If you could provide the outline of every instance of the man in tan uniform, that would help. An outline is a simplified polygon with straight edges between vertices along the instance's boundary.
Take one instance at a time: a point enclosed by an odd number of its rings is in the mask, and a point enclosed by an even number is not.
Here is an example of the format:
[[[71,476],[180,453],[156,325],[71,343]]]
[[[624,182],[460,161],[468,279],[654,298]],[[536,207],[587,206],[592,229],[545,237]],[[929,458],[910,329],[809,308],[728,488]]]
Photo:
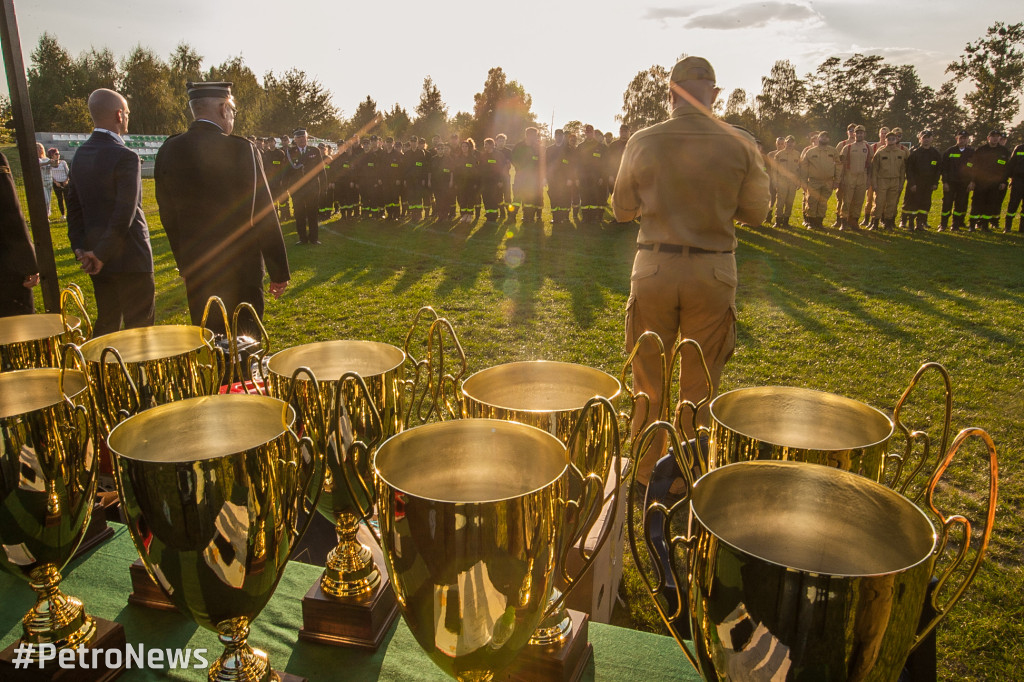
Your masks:
[[[797,188],[799,187],[798,168],[800,160],[800,153],[796,148],[796,140],[794,136],[790,135],[785,138],[785,148],[779,151],[775,155],[772,168],[777,194],[775,228],[781,228],[788,227]]]
[[[857,230],[867,188],[870,157],[870,146],[864,141],[865,127],[859,124],[854,130],[855,140],[844,145],[840,152],[841,172],[840,190],[843,196],[841,219],[837,220],[840,229]]]
[[[870,225],[870,221],[873,210],[875,198],[873,189],[869,186],[866,195],[866,202],[864,208],[864,218],[862,225],[866,227]],[[879,141],[869,145],[870,157],[879,149],[885,146],[887,134],[891,131],[888,127],[884,126],[879,129]]]
[[[618,222],[641,218],[626,314],[625,337],[627,351],[631,351],[637,338],[646,330],[657,332],[669,353],[679,337],[695,339],[703,350],[715,391],[723,368],[735,349],[736,235],[733,220],[758,225],[768,209],[769,181],[752,136],[716,119],[710,111],[719,93],[711,65],[704,58],[688,57],[675,64],[670,76],[672,114],[668,120],[637,132],[626,144],[611,203]],[[661,359],[648,345],[632,364],[635,387],[651,396],[651,421],[660,413]],[[705,380],[693,353],[685,353],[680,368],[679,397],[696,402],[706,394]],[[639,466],[638,480],[645,485],[664,446],[659,442]],[[645,426],[639,414],[633,425],[634,436]],[[707,424],[707,409],[699,418]]]
[[[876,151],[872,158],[870,169],[870,183],[875,195],[875,204],[870,229],[877,229],[880,224],[884,228],[895,230],[895,218],[906,175],[906,161],[909,153],[899,142],[899,135],[894,131],[887,134],[885,146]]]
[[[846,177],[841,170],[839,185],[837,189],[836,220],[834,227],[843,230],[844,202],[846,194],[845,181]],[[856,141],[855,132],[857,125],[851,122],[846,128],[847,137],[836,144],[836,149],[842,156],[842,150],[848,145]]]
[[[799,176],[804,188],[804,221],[807,229],[822,229],[829,199],[832,193],[838,186],[840,174],[839,155],[831,145],[828,131],[822,131],[818,133],[817,146],[809,147],[802,155],[799,168]]]
[[[777,205],[777,187],[775,183],[775,177],[774,160],[777,154],[785,148],[785,137],[779,136],[775,140],[776,148],[766,155],[766,166],[769,177],[770,184],[769,191],[769,209],[764,223],[769,226],[772,222],[772,217]]]

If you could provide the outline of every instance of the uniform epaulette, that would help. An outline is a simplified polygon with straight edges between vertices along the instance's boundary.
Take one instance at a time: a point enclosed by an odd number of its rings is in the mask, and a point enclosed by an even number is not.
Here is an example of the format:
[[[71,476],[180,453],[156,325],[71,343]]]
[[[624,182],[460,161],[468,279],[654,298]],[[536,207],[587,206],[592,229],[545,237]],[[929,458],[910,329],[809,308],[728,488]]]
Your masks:
[[[730,124],[733,128],[747,134],[751,139],[752,141],[756,139],[753,133],[745,128],[741,126],[733,124]]]

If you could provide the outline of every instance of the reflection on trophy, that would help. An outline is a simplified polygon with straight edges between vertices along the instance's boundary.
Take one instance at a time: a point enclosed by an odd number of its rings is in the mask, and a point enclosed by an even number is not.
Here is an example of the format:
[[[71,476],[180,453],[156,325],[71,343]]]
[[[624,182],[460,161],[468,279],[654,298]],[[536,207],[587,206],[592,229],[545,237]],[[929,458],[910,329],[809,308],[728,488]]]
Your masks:
[[[307,422],[304,426],[325,453],[326,467],[323,491],[318,504],[319,511],[334,524],[340,541],[328,554],[324,574],[303,600],[304,626],[299,636],[307,640],[377,649],[398,614],[394,594],[374,559],[374,550],[357,540],[360,506],[372,506],[373,499],[354,500],[343,469],[356,467],[366,479],[373,448],[402,428],[405,352],[388,344],[365,341],[339,340],[302,345],[278,352],[267,361],[267,385],[271,394],[283,398],[293,396],[302,415],[318,414],[313,404],[322,405],[323,419]],[[312,372],[317,382],[295,373],[302,368]]]
[[[70,284],[60,295],[61,313],[19,315],[0,318],[0,371],[59,366],[61,346],[66,343],[82,344],[92,333],[92,326],[84,307],[83,295],[78,285]],[[64,313],[69,302],[73,303],[79,316]]]
[[[594,505],[595,516],[582,520],[580,531],[558,556],[560,586],[565,586],[564,592],[557,587],[553,590],[551,601],[564,604],[538,628],[531,642],[531,647],[517,669],[518,674],[527,679],[541,672],[534,667],[544,658],[558,660],[556,678],[570,680],[579,679],[592,650],[587,641],[588,614],[568,611],[564,606],[565,597],[579,582],[579,575],[572,576],[566,563],[575,544],[581,560],[591,553],[596,556],[617,525],[617,505],[620,474],[618,416],[613,405],[622,395],[622,385],[613,377],[596,369],[569,363],[542,361],[530,361],[505,364],[485,369],[467,378],[462,385],[463,415],[470,418],[490,418],[527,424],[548,431],[569,447],[571,461],[579,475],[572,480],[587,481],[586,496],[604,499],[606,484],[612,481],[610,507],[592,552],[587,552],[585,544],[598,520],[601,504]],[[594,395],[607,400],[607,410],[586,409]],[[579,437],[570,440],[575,428]],[[573,632],[574,620],[579,631]]]
[[[692,664],[705,679],[756,680],[895,680],[912,650],[932,631],[969,586],[985,554],[994,521],[997,486],[996,452],[989,436],[979,428],[962,430],[928,482],[926,507],[941,529],[937,532],[929,514],[898,493],[870,479],[841,469],[786,461],[745,461],[714,469],[692,484],[684,497],[669,508],[655,501],[643,513],[644,545],[635,536],[633,493],[628,506],[630,546],[660,615]],[[970,547],[946,551],[952,537],[971,543],[971,524],[964,516],[945,516],[934,506],[934,488],[963,443],[978,436],[988,449],[990,489],[984,532],[970,565],[961,568]],[[642,546],[650,546],[655,524],[667,541],[668,562],[652,561]],[[634,447],[643,451],[657,430],[675,430],[662,421],[646,429]],[[676,605],[665,596],[666,569],[676,580]],[[677,623],[687,620],[694,635],[691,652]],[[928,590],[939,561],[945,563],[931,596]],[[921,619],[926,600],[935,616]],[[688,526],[688,532],[674,533],[670,529]]]
[[[269,601],[293,549],[312,515],[306,498],[316,501],[322,481],[323,459],[309,438],[298,438],[290,427],[294,414],[288,404],[274,398],[248,395],[222,395],[187,399],[158,406],[123,421],[109,434],[108,445],[115,457],[116,477],[130,533],[148,572],[182,611],[201,625],[218,633],[226,651],[210,668],[209,680],[267,681],[275,678],[265,653],[247,644],[249,624]]]
[[[37,368],[0,373],[0,567],[27,580],[38,596],[35,606],[23,617],[23,641],[33,644],[53,643],[58,649],[123,645],[125,640],[122,626],[88,616],[79,600],[60,592],[61,571],[83,539],[91,516],[96,487],[95,432],[88,379],[83,371],[64,368]],[[10,660],[14,645],[0,656],[0,679],[18,679]],[[76,679],[94,679],[108,671],[78,670]],[[28,674],[42,675],[38,667]]]

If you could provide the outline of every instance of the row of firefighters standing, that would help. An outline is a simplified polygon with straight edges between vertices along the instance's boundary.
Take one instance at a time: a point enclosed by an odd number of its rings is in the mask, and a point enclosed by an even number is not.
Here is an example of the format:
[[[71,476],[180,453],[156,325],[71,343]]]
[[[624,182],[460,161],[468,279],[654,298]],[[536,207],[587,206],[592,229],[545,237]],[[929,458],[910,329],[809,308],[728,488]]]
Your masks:
[[[1002,231],[1009,232],[1024,208],[1024,143],[1009,151],[999,130],[991,131],[983,144],[976,149],[970,146],[967,131],[959,131],[954,145],[942,152],[933,147],[934,135],[926,130],[918,135],[919,143],[912,151],[900,142],[901,131],[882,129],[880,141],[873,145],[864,142],[864,126],[850,126],[848,139],[833,147],[826,132],[820,132],[813,144],[801,151],[796,150],[793,136],[777,140],[777,149],[767,155],[767,164],[772,183],[772,209],[776,227],[788,226],[797,187],[804,190],[803,215],[807,229],[821,229],[832,191],[837,193],[836,228],[849,230],[864,226],[870,229],[895,229],[900,196],[906,187],[900,223],[912,231],[926,228],[933,192],[941,184],[943,191],[939,230],[965,228],[986,230],[997,228],[1008,186],[1011,194]],[[864,223],[859,221],[864,210]]]

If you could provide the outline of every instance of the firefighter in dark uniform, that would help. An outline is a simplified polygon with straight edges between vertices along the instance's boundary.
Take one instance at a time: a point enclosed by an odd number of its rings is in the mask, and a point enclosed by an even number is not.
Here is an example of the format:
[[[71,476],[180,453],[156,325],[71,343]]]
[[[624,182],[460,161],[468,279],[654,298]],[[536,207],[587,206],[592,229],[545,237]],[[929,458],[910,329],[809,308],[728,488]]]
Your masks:
[[[439,220],[446,221],[450,220],[454,217],[455,205],[454,167],[456,162],[451,153],[451,149],[446,143],[439,143],[438,154],[432,161],[429,182],[430,188],[434,196],[435,204],[434,216]]]
[[[263,156],[265,172],[275,202],[278,206],[281,221],[290,218],[289,199],[285,178],[289,167],[285,151],[276,147],[276,142],[273,138],[269,138],[268,149]],[[286,147],[289,143],[287,136],[282,136],[281,141]]]
[[[508,218],[508,210],[512,201],[512,192],[511,177],[510,173],[512,164],[512,148],[507,145],[507,137],[503,132],[495,137],[495,151],[501,156],[505,174],[502,183],[499,213],[500,218],[504,220]]]
[[[575,170],[573,153],[569,146],[565,135],[562,129],[556,129],[555,134],[555,142],[546,149],[547,180],[549,200],[551,206],[552,222],[556,224],[568,222],[575,179]]]
[[[422,138],[417,141],[414,149],[405,155],[406,169],[406,190],[409,201],[411,219],[422,222],[425,218],[428,203],[430,166],[431,157],[427,149],[427,140]]]
[[[496,222],[500,216],[500,209],[504,188],[504,183],[508,173],[505,165],[506,161],[505,155],[497,151],[494,140],[490,138],[485,138],[479,157],[479,170],[480,186],[486,222],[492,223]]]
[[[380,157],[382,166],[381,171],[381,181],[382,200],[386,217],[395,221],[399,220],[401,206],[402,160],[401,145],[395,145],[393,138],[387,137],[384,141],[384,147]]]
[[[942,231],[948,227],[952,231],[965,227],[965,218],[967,214],[969,190],[968,165],[975,151],[968,143],[968,134],[966,130],[957,132],[956,143],[944,152],[941,164],[941,174],[943,193],[940,223],[938,231]]]
[[[455,157],[456,161],[453,171],[460,215],[463,222],[469,222],[479,218],[480,208],[480,172],[478,155],[473,138],[468,138],[461,143],[459,156]]]
[[[335,175],[335,195],[338,205],[338,210],[343,218],[353,218],[358,210],[358,191],[355,185],[355,164],[354,143],[350,140],[346,142],[339,141],[339,148],[340,152],[332,165]]]
[[[517,144],[512,151],[511,159],[515,169],[515,180],[513,196],[516,205],[521,210],[524,222],[540,222],[543,204],[542,150],[540,146],[538,130],[532,126],[525,130],[525,139]]]
[[[323,156],[324,168],[324,185],[321,195],[319,213],[321,221],[327,221],[334,213],[335,196],[334,172],[332,169],[333,158],[332,151],[329,145],[321,144],[316,146],[321,152]]]
[[[628,125],[624,124],[620,126],[619,138],[607,145],[606,158],[607,188],[613,188],[621,162],[621,158],[626,144],[630,136],[631,132]]]
[[[270,276],[270,292],[276,299],[284,292],[290,277],[284,241],[260,157],[253,146],[243,138],[232,136],[235,106],[229,83],[189,83],[187,91],[194,120],[187,132],[168,138],[159,150],[154,168],[155,189],[161,220],[185,286],[192,323],[198,325],[210,295],[220,296],[230,312],[241,302],[249,302],[261,317],[264,309],[264,265]],[[214,332],[225,333],[219,317],[213,314],[206,323]],[[251,327],[242,333],[253,334]]]
[[[973,192],[971,203],[971,230],[978,229],[985,231],[997,227],[1001,212],[1001,207],[1008,180],[1008,168],[1010,157],[1008,149],[1000,144],[1001,130],[991,130],[987,137],[987,144],[980,146],[967,165],[970,188]]]
[[[577,173],[579,186],[582,221],[589,223],[599,223],[602,219],[608,198],[607,175],[605,154],[607,150],[602,137],[596,133],[594,127],[588,124],[585,128],[584,140],[577,149]]]
[[[359,191],[363,210],[363,216],[372,219],[377,219],[381,217],[383,208],[382,193],[382,177],[383,163],[382,154],[377,136],[372,135],[366,148],[356,164]]]
[[[919,146],[911,151],[906,163],[906,190],[902,209],[901,226],[905,226],[912,231],[920,231],[928,227],[927,220],[931,207],[932,194],[937,187],[940,179],[942,154],[932,146],[933,134],[929,129],[919,134]]]
[[[578,139],[576,133],[570,133],[567,137],[567,145],[569,149],[569,156],[571,169],[572,179],[570,187],[570,211],[577,225],[581,220],[581,199],[579,189],[579,170]]]
[[[298,244],[308,244],[319,245],[319,207],[322,194],[326,189],[326,178],[323,155],[317,147],[309,145],[306,129],[297,129],[293,133],[294,146],[286,151],[290,168],[287,177],[294,207]]]
[[[1010,196],[1006,211],[1003,233],[1011,232],[1015,215],[1019,217],[1024,210],[1024,144],[1018,144],[1011,154],[1008,173],[1010,180]],[[1018,219],[1018,232],[1024,232],[1024,219]]]

